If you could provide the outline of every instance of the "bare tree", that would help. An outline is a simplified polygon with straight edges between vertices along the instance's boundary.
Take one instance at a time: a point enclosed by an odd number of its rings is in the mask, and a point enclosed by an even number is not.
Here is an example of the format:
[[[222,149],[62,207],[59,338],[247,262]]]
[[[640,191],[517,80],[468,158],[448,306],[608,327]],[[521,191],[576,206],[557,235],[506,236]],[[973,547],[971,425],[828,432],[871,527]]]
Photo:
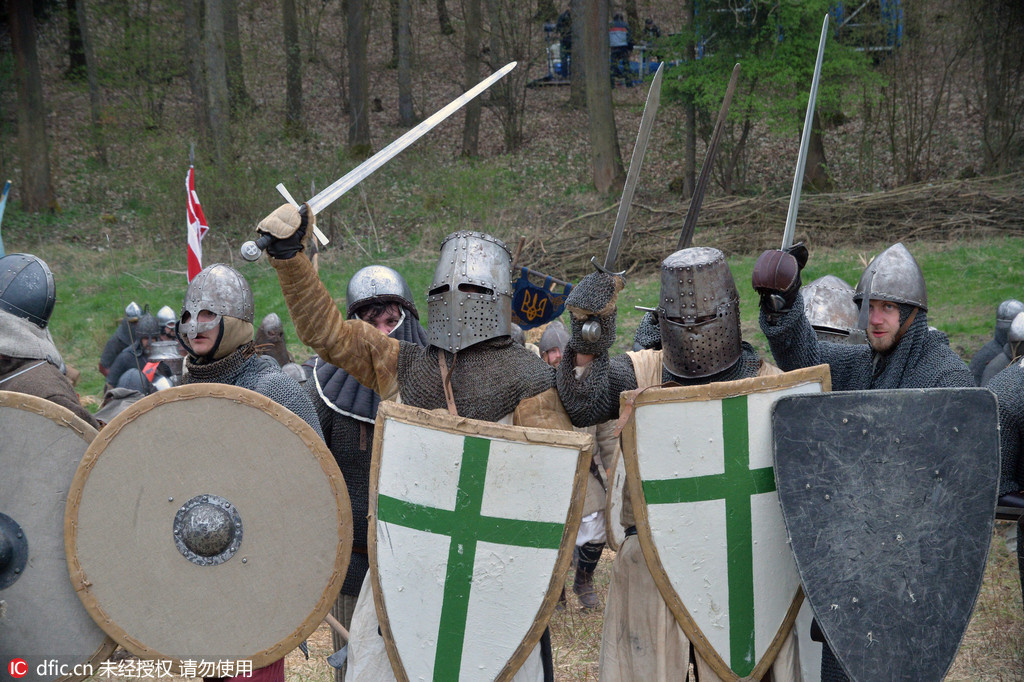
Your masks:
[[[208,132],[209,117],[208,112],[208,95],[204,70],[204,42],[202,28],[202,19],[201,0],[184,0],[184,50],[189,88],[192,102],[194,127],[198,133],[205,136]]]
[[[593,178],[597,191],[602,194],[620,191],[625,179],[617,138],[617,134],[613,111],[609,68],[610,52],[608,28],[609,24],[609,0],[591,0],[585,3],[583,48],[586,74],[586,96],[589,125]]]
[[[100,102],[101,95],[98,84],[97,69],[86,8],[86,0],[75,0],[75,6],[76,20],[81,40],[88,85],[90,106],[91,136],[97,155],[97,159],[103,167],[107,165],[107,159],[101,124],[101,116],[102,106]]]
[[[86,60],[76,4],[76,0],[66,0],[65,11],[67,19],[68,35],[69,66],[66,72],[67,77],[73,79],[79,79],[86,75]]]
[[[231,109],[231,116],[234,117],[251,108],[253,104],[245,85],[240,33],[238,19],[237,0],[220,0],[223,8],[224,42],[225,50],[227,79]]]
[[[541,46],[541,27],[532,20],[529,4],[510,0],[486,0],[490,34],[490,67],[495,71],[511,61],[518,61],[518,67],[489,89],[491,108],[502,124],[505,152],[512,152],[520,148],[524,140],[524,111],[530,72],[540,54],[545,54]]]
[[[481,0],[465,0],[465,27],[463,51],[464,73],[464,86],[467,91],[480,80],[480,69],[481,13]],[[471,157],[477,156],[479,151],[479,132],[482,108],[481,98],[477,97],[466,104],[461,155]]]
[[[399,26],[398,37],[398,96],[399,118],[401,125],[409,127],[415,124],[416,120],[413,103],[411,69],[412,53],[411,16],[412,12],[410,0],[398,0],[398,22]]]
[[[301,55],[299,40],[299,34],[295,0],[282,0],[283,29],[286,61],[286,127],[294,132],[300,131],[303,126]]]
[[[54,211],[57,207],[52,184],[46,123],[46,113],[43,99],[41,74],[36,47],[35,34],[36,29],[30,0],[12,0],[8,5],[11,41],[14,54],[17,91],[18,146],[22,169],[21,191],[24,209],[28,212]]]
[[[224,37],[224,14],[222,0],[205,0],[206,12],[204,32],[207,80],[207,90],[209,125],[213,145],[214,159],[217,166],[223,168],[229,156],[230,142],[230,126],[229,122],[230,110]]]
[[[452,25],[446,4],[446,0],[436,0],[436,6],[440,30],[443,35],[450,35],[454,33],[454,28]]]
[[[585,77],[586,65],[584,57],[584,33],[583,28],[584,10],[587,3],[583,0],[570,0],[571,25],[572,57],[570,61],[570,89],[569,106],[576,109],[586,106],[586,96]]]
[[[357,158],[365,158],[372,152],[369,124],[369,92],[367,58],[367,39],[366,4],[365,0],[346,0],[346,14],[349,97],[349,112],[350,116],[348,142],[350,154]]]
[[[684,164],[681,193],[684,198],[691,198],[695,190],[696,163],[697,111],[693,95],[688,95],[684,100],[685,121],[684,126]],[[689,30],[695,25],[695,0],[686,0],[683,12],[684,24]],[[688,60],[694,60],[696,56],[696,50],[695,41],[691,38],[685,46],[685,53]]]

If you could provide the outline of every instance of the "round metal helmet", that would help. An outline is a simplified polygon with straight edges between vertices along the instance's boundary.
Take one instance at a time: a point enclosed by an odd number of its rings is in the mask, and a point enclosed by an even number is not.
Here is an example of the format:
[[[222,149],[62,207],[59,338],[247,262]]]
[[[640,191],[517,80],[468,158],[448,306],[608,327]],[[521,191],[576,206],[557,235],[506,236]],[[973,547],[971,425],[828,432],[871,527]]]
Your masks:
[[[853,300],[859,304],[867,292],[868,300],[881,300],[907,304],[927,312],[927,296],[925,283],[922,271],[914,258],[902,243],[896,243],[879,254],[872,260],[864,271],[858,283]]]
[[[269,334],[279,333],[283,333],[283,324],[280,316],[276,313],[273,312],[266,315],[261,322],[260,328]]]
[[[853,300],[854,288],[835,275],[827,275],[811,282],[802,288],[805,315],[821,340],[834,341],[841,341],[843,337],[849,337],[852,331],[857,329],[858,319],[858,309]]]
[[[133,301],[125,307],[125,318],[130,322],[137,322],[143,311],[137,302]]]
[[[1011,324],[1019,313],[1024,312],[1024,303],[1015,299],[1008,299],[999,304],[997,311],[995,333],[995,339],[1000,344],[1005,344],[1007,340],[1007,335]]]
[[[661,263],[660,305],[656,310],[661,335],[663,365],[674,375],[687,378],[700,378],[713,375],[733,365],[739,358],[742,351],[739,312],[739,296],[724,254],[717,249],[706,247],[692,247],[675,252]]]
[[[245,278],[236,270],[228,265],[217,263],[205,268],[193,278],[187,287],[179,320],[179,334],[194,340],[197,334],[218,327],[223,316],[238,318],[251,324],[254,320],[254,301],[251,289]],[[202,310],[207,310],[215,314],[213,321],[198,323],[198,315]]]
[[[358,270],[348,282],[346,294],[348,317],[352,318],[360,307],[371,303],[384,302],[395,302],[410,310],[418,320],[418,312],[413,301],[413,297],[410,287],[400,273],[389,267],[381,265],[371,265]]]
[[[158,311],[156,318],[161,328],[171,325],[177,320],[177,316],[173,309],[169,306],[165,305]]]
[[[1008,331],[1008,342],[1015,344],[1024,341],[1024,312],[1021,312],[1013,319]]]
[[[448,235],[442,243],[439,259],[428,295],[428,340],[431,345],[455,352],[485,340],[511,334],[511,254],[504,242],[490,235],[472,231],[460,231]]]
[[[160,336],[162,328],[157,320],[158,319],[148,312],[143,313],[135,327],[135,334],[136,338],[148,338],[152,339]]]
[[[21,318],[26,319],[41,328],[46,328],[55,304],[55,283],[52,273],[44,261],[30,254],[14,253],[0,258],[0,309]]]
[[[553,321],[544,331],[538,344],[541,353],[545,353],[553,348],[557,348],[563,352],[570,338],[570,334],[561,323],[557,321]]]

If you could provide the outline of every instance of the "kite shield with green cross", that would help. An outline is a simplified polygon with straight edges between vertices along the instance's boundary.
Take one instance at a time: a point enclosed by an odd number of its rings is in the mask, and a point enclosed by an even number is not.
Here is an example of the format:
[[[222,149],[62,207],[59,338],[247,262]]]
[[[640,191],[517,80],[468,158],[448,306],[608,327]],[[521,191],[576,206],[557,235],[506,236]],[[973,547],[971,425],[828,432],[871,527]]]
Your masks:
[[[587,434],[483,422],[389,402],[381,402],[377,417],[371,470],[368,544],[370,573],[378,618],[393,670],[398,680],[510,680],[532,651],[544,631],[565,580],[579,526],[593,441]]]
[[[622,393],[623,406],[631,405],[633,411],[623,431],[622,444],[638,537],[647,563],[665,601],[696,649],[723,680],[760,679],[767,671],[791,629],[803,595],[776,492],[771,433],[771,405],[782,396],[828,391],[831,385],[827,367],[821,366],[792,372],[700,386],[661,388]]]

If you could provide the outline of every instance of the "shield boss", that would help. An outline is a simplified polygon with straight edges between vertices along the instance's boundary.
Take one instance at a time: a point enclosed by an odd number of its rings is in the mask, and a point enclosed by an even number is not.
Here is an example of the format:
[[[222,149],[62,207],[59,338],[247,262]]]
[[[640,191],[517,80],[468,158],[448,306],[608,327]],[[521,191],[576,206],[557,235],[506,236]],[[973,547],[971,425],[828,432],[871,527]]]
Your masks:
[[[86,453],[73,485],[66,514],[73,581],[85,606],[114,639],[140,657],[176,660],[252,660],[254,669],[280,659],[315,629],[337,597],[350,557],[352,531],[351,508],[342,475],[324,442],[305,421],[271,400],[247,389],[217,384],[195,384],[165,390],[137,402],[109,423]]]

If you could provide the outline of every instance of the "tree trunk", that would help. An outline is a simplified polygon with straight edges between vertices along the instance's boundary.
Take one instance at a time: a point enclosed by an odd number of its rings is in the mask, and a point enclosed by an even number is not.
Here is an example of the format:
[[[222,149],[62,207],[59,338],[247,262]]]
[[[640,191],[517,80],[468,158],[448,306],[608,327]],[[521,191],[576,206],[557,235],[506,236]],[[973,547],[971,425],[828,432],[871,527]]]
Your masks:
[[[202,28],[202,12],[200,6],[201,0],[184,0],[184,52],[186,56],[188,81],[192,102],[194,128],[197,134],[205,137],[209,133],[208,95],[204,71],[204,44]]]
[[[584,42],[584,33],[583,24],[585,7],[588,3],[583,0],[571,0],[570,9],[572,24],[572,56],[570,60],[570,90],[569,107],[579,109],[586,106],[586,96],[585,75],[586,67],[583,48]]]
[[[805,172],[802,182],[805,189],[821,192],[831,191],[834,187],[834,183],[828,173],[827,168],[827,161],[821,131],[821,121],[816,108],[812,116],[812,126],[806,162]]]
[[[205,26],[205,46],[207,81],[208,116],[215,163],[222,171],[229,156],[230,145],[230,128],[229,123],[230,107],[225,49],[224,20],[224,10],[220,0],[205,0],[206,9]]]
[[[17,92],[18,146],[22,169],[22,183],[21,190],[24,210],[28,212],[55,211],[57,206],[53,190],[49,160],[46,121],[46,112],[43,99],[41,73],[36,49],[35,26],[31,0],[13,0],[7,5],[12,47],[15,58],[15,70],[17,82]]]
[[[303,126],[301,55],[299,40],[299,33],[295,0],[282,0],[283,28],[286,62],[286,127],[294,133],[301,131]]]
[[[349,154],[357,158],[367,158],[372,150],[370,135],[368,111],[369,104],[368,85],[366,13],[365,0],[347,0],[346,7],[347,33],[346,37],[348,61],[350,117],[348,138]]]
[[[684,166],[682,188],[682,198],[690,199],[695,191],[696,171],[696,105],[693,97],[689,96],[685,100],[684,108],[685,112],[684,137]],[[695,12],[694,4],[696,0],[687,0],[684,10],[684,25],[688,28],[694,26]],[[689,40],[685,49],[687,57],[692,62],[696,57],[695,41]]]
[[[436,6],[440,30],[443,35],[450,35],[455,32],[450,19],[446,4],[446,0],[436,0]]]
[[[86,59],[84,51],[83,38],[80,27],[78,13],[76,6],[76,0],[66,0],[66,15],[68,23],[68,39],[69,67],[65,74],[69,79],[78,80],[86,75]]]
[[[586,75],[586,98],[589,123],[593,177],[595,187],[600,194],[604,195],[621,190],[625,179],[618,142],[613,112],[609,66],[610,62],[609,27],[609,0],[589,0],[584,11],[584,56]]]
[[[411,0],[398,0],[398,18],[399,22],[398,45],[398,91],[399,121],[402,126],[410,127],[417,123],[413,104],[411,70],[412,53],[411,16]]]
[[[624,5],[625,13],[631,36],[641,36],[643,25],[640,21],[637,4],[637,0],[625,0]]]
[[[224,41],[227,79],[230,104],[230,112],[233,119],[237,117],[252,106],[252,101],[246,90],[238,18],[237,0],[221,0],[223,8]]]
[[[465,0],[464,70],[464,88],[469,91],[480,79],[481,7],[481,0]],[[479,132],[482,108],[481,97],[476,97],[466,105],[461,155],[474,158],[479,153]]]
[[[399,56],[399,0],[388,0],[389,8],[389,18],[391,37],[391,57],[388,64],[388,68],[397,68]]]
[[[101,125],[102,111],[101,98],[96,71],[95,55],[93,49],[86,9],[86,0],[76,0],[75,7],[77,24],[82,42],[82,51],[85,58],[85,63],[89,94],[91,127],[91,135],[99,163],[103,166],[107,166],[107,158]]]

